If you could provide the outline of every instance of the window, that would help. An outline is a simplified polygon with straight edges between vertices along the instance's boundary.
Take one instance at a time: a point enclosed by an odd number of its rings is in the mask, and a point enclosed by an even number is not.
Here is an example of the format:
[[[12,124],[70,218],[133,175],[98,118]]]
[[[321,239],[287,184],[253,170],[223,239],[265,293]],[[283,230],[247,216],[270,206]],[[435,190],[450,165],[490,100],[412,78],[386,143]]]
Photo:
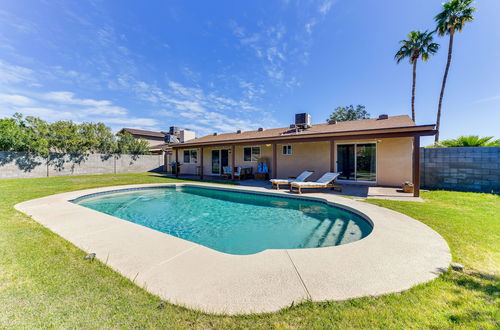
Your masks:
[[[260,147],[244,147],[244,161],[247,162],[257,162],[260,157]]]
[[[292,153],[292,146],[290,145],[283,145],[282,148],[282,154],[285,155],[291,155]]]
[[[184,163],[197,163],[197,150],[184,150]]]

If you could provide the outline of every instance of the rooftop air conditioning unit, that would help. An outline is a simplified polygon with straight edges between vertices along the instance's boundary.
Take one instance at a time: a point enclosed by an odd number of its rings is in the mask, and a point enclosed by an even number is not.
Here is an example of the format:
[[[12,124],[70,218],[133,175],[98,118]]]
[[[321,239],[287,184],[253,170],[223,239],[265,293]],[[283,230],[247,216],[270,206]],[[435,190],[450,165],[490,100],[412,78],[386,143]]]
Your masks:
[[[307,113],[300,113],[295,115],[295,125],[298,127],[306,129],[311,127],[311,115]]]

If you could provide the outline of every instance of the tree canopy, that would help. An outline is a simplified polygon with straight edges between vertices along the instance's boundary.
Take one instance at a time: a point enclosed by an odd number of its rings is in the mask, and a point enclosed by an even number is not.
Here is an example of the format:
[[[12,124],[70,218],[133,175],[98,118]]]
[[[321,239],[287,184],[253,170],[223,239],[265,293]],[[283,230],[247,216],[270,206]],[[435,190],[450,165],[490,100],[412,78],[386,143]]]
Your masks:
[[[370,114],[366,111],[366,107],[363,105],[357,105],[355,109],[353,105],[347,106],[340,106],[335,109],[326,120],[327,122],[332,121],[349,121],[362,119],[366,119],[370,118]]]
[[[492,141],[493,137],[480,137],[476,135],[471,135],[469,136],[461,136],[455,139],[443,140],[434,145],[437,147],[500,147],[500,139],[494,140]]]
[[[408,35],[408,40],[400,40],[401,47],[397,52],[395,56],[395,60],[399,63],[404,59],[408,59],[411,64],[412,64],[420,58],[424,61],[428,60],[429,56],[435,54],[439,48],[439,44],[433,42],[433,38],[432,33],[427,32],[415,31],[411,31]]]
[[[136,155],[149,153],[149,147],[147,142],[143,139],[137,139],[127,132],[115,136],[112,132],[110,128],[101,123],[92,123],[86,122],[79,124],[72,121],[57,121],[53,123],[49,123],[39,118],[30,116],[24,117],[17,112],[12,118],[6,118],[0,119],[0,151],[32,152],[46,157],[50,152],[74,154],[100,153],[107,154],[113,153],[122,154],[132,154]]]

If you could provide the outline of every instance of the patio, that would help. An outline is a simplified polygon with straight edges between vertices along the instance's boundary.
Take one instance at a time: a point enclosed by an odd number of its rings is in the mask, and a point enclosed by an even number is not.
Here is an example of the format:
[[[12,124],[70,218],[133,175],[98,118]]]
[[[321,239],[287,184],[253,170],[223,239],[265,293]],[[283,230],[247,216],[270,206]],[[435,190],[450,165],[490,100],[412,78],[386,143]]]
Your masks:
[[[367,198],[402,201],[423,202],[425,201],[420,197],[414,197],[412,193],[405,193],[399,188],[393,187],[373,186],[358,184],[342,183],[343,187],[342,192],[328,189],[314,190],[314,192],[320,192],[326,194],[345,196],[362,199]],[[245,179],[247,180],[241,180],[233,181],[242,186],[265,188],[271,190],[271,183],[267,180]],[[227,179],[223,179],[219,176],[208,176],[204,175],[204,181],[225,182],[232,181]],[[179,179],[194,180],[199,181],[199,176],[195,175],[184,174],[178,176]],[[175,178],[174,174],[168,174],[165,176]],[[280,189],[285,191],[288,189]]]

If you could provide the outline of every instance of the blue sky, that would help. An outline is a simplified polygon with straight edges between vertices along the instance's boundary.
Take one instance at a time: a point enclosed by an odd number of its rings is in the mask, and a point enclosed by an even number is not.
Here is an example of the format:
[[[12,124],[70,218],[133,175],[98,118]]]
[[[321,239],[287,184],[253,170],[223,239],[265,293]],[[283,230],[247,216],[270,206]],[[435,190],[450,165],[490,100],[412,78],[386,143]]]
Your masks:
[[[218,132],[285,126],[292,122],[294,112],[310,112],[315,123],[322,122],[336,106],[362,103],[374,117],[384,112],[390,115],[410,114],[411,66],[407,63],[396,64],[393,58],[400,40],[412,29],[433,29],[433,16],[440,10],[441,0],[411,1],[393,0],[243,1],[39,1],[5,0],[0,3],[0,116],[9,116],[16,111],[50,120],[103,121],[115,130],[125,126],[163,131],[172,125],[193,129],[200,135]],[[450,138],[465,134],[493,135],[500,139],[500,29],[498,25],[500,0],[479,0],[475,19],[455,39],[454,55],[444,102],[441,138]],[[418,62],[416,107],[418,124],[434,123],[442,74],[445,66],[448,39],[437,37],[442,49],[426,63]]]

